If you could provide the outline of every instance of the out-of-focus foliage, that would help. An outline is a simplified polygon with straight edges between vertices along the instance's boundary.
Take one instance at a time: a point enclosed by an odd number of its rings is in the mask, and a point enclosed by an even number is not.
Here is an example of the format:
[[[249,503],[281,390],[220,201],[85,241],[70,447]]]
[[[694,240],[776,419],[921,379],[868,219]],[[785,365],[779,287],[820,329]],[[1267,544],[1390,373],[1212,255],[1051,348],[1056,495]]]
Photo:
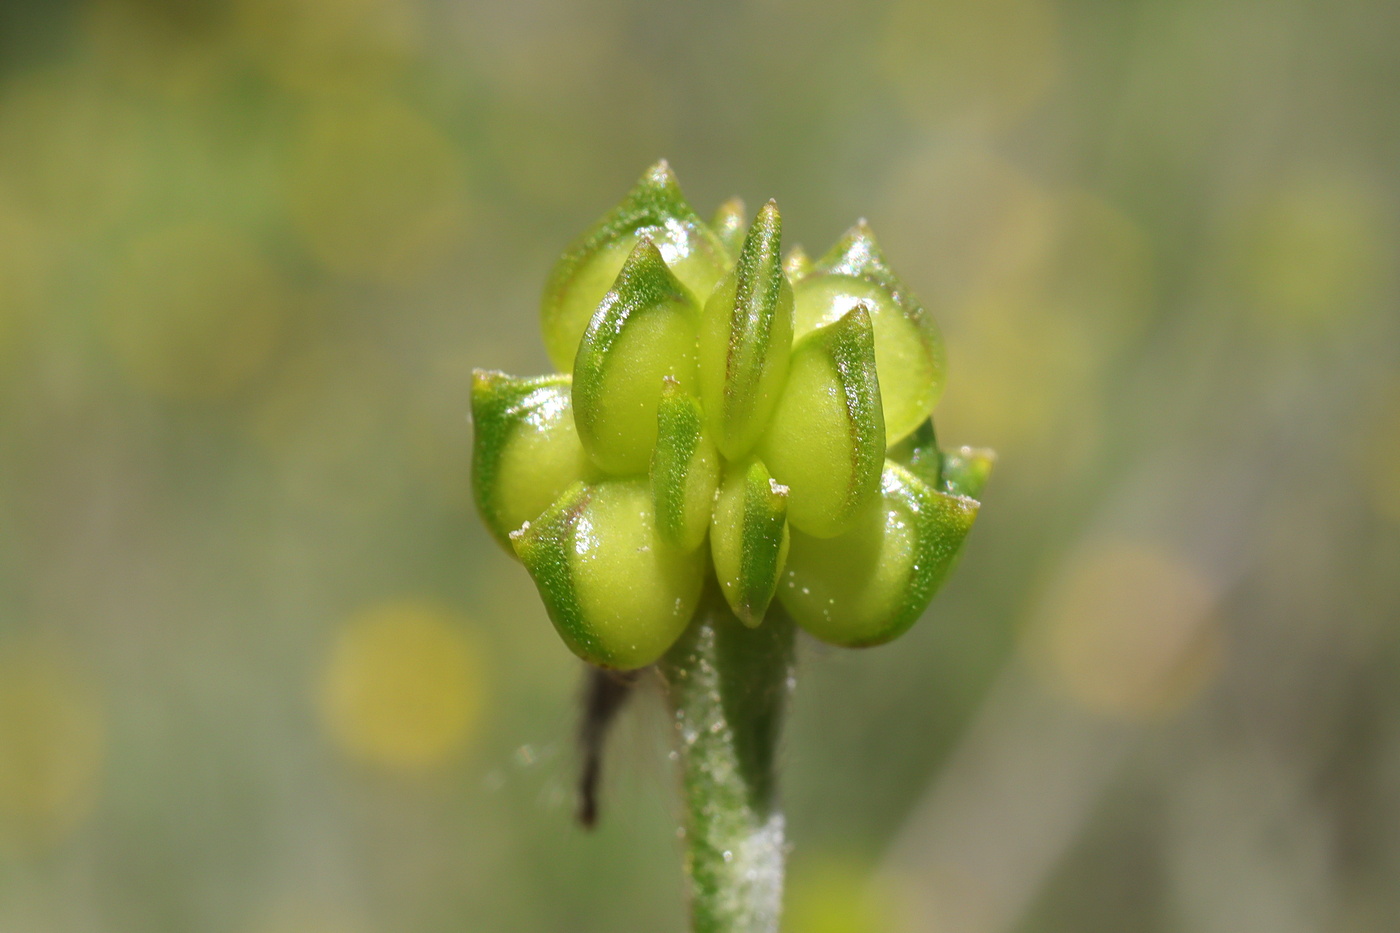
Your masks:
[[[998,449],[996,491],[947,590],[896,648],[844,653],[806,644],[786,755],[792,931],[1242,931],[1360,933],[1400,928],[1400,185],[1400,13],[1389,3],[940,0],[867,4],[431,3],[424,0],[22,0],[0,6],[0,929],[19,933],[673,930],[683,923],[670,765],[655,704],[637,703],[620,730],[599,833],[584,836],[569,823],[576,662],[555,638],[529,582],[470,514],[468,404],[473,366],[545,372],[535,313],[552,258],[656,157],[669,157],[702,214],[732,193],[784,205],[787,239],[817,256],[861,214],[946,332],[950,375],[938,432]]]

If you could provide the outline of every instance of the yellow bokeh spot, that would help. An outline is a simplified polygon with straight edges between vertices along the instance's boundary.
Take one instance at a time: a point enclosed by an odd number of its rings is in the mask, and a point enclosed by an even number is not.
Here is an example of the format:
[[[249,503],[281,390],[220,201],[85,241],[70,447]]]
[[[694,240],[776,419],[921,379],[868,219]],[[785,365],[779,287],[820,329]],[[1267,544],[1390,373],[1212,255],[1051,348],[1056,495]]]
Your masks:
[[[1058,25],[1051,5],[1043,0],[901,0],[893,9],[885,30],[882,60],[888,74],[913,115],[944,130],[949,126],[996,131],[1012,123],[1045,95],[1057,81],[1061,70]]]
[[[421,117],[399,105],[382,103],[362,106],[330,106],[312,115],[301,136],[291,167],[289,199],[293,222],[313,255],[331,269],[344,275],[404,285],[437,265],[463,234],[466,204],[459,154],[443,134]]]
[[[817,856],[795,863],[787,888],[787,908],[783,927],[784,933],[885,933],[895,928],[895,914],[889,892],[880,888],[863,867],[839,858]]]
[[[11,638],[0,644],[0,849],[24,852],[41,851],[65,838],[92,811],[97,797],[103,754],[104,725],[101,704],[64,654],[53,647]]]
[[[1305,332],[1347,324],[1376,298],[1396,246],[1378,215],[1379,196],[1353,180],[1319,175],[1295,181],[1276,190],[1258,208],[1244,217],[1234,235],[1232,255],[1236,276],[1252,299],[1262,324],[1270,328],[1301,329]]]
[[[8,207],[6,194],[0,191],[0,360],[4,360],[9,349],[18,341],[23,330],[31,321],[36,320],[47,295],[51,260],[42,244],[40,232],[25,218]]]
[[[939,429],[950,437],[973,438],[1001,452],[1009,469],[1020,463],[1034,463],[1020,478],[1033,484],[1054,485],[1067,473],[1083,466],[1094,454],[1102,438],[1102,410],[1098,375],[1103,352],[1101,331],[1072,316],[1057,314],[1033,291],[1012,289],[983,293],[960,310],[965,326],[948,334],[949,356],[955,375],[940,406]]]
[[[1102,384],[1106,367],[1141,330],[1150,308],[1155,278],[1153,250],[1143,229],[1115,205],[1090,192],[1076,189],[1051,191],[983,146],[950,145],[908,160],[888,185],[877,219],[885,242],[917,241],[948,261],[922,266],[892,257],[945,328],[952,378],[939,411],[939,425],[951,437],[972,437],[1005,453],[1007,468],[1034,459],[1034,480],[1052,483],[1093,455],[1101,437]]]
[[[1042,602],[1028,641],[1038,668],[1052,688],[1093,712],[1117,718],[1141,719],[1177,711],[1199,692],[1219,668],[1224,640],[1215,622],[1216,597],[1213,588],[1201,572],[1173,554],[1149,543],[1105,540],[1089,548],[1072,562]]]
[[[262,367],[274,346],[291,298],[285,281],[250,241],[232,232],[205,223],[169,228],[133,241],[115,264],[104,298],[102,316],[111,349],[124,371],[140,386],[159,395],[182,399],[218,399],[239,388]]]
[[[65,234],[87,234],[103,229],[122,214],[135,200],[141,168],[139,120],[130,102],[114,94],[102,76],[83,70],[55,70],[7,81],[0,91],[0,183],[12,193],[21,208],[42,224]]]
[[[360,759],[394,769],[416,771],[440,765],[462,749],[477,728],[483,697],[484,664],[478,647],[457,619],[440,607],[425,603],[403,602],[377,606],[356,617],[339,632],[320,682],[320,705],[329,734],[344,751]]]

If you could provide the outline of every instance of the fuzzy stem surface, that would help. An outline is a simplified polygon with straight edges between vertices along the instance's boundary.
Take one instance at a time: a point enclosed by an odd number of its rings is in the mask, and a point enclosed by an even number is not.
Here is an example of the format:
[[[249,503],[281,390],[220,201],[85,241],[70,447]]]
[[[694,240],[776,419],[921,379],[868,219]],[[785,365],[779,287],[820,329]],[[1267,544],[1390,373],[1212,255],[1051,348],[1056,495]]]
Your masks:
[[[750,630],[735,617],[722,597],[713,587],[687,631],[659,666],[667,685],[680,756],[685,810],[686,870],[690,886],[693,933],[778,933],[786,851],[784,820],[778,805],[775,761],[784,709],[794,685],[794,625],[775,603],[760,626]]]

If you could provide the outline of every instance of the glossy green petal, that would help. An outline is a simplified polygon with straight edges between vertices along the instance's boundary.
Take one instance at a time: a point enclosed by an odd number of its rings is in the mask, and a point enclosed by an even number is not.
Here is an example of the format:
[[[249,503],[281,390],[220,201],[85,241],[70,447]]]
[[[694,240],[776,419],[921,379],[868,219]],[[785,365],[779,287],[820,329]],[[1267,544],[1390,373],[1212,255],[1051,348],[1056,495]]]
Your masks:
[[[675,379],[683,390],[693,391],[695,380],[695,355],[698,308],[683,285],[672,274],[657,248],[646,237],[639,241],[618,276],[614,286],[602,300],[578,346],[573,383],[573,399],[578,435],[595,463],[604,471],[617,475],[641,474],[648,471],[657,434],[657,410],[665,378]]]
[[[687,550],[699,548],[708,532],[721,466],[720,454],[706,432],[703,413],[697,400],[686,393],[675,380],[667,379],[658,410],[658,435],[651,468],[651,476],[657,526],[662,538],[672,545]]]
[[[560,375],[521,380],[496,371],[476,370],[473,375],[472,412],[474,426],[472,476],[473,494],[480,514],[496,539],[509,550],[508,534],[544,511],[567,487],[596,473],[576,433],[572,411],[570,377]]]
[[[721,204],[711,222],[711,228],[724,246],[731,261],[738,257],[747,232],[747,213],[742,199],[734,197]]]
[[[698,302],[703,302],[730,264],[723,243],[687,203],[668,164],[663,160],[648,170],[618,206],[605,216],[558,260],[547,284],[542,303],[542,330],[548,355],[557,367],[566,373],[574,363],[578,344],[591,318],[638,241],[644,236],[651,239],[675,274]]]
[[[949,571],[980,508],[977,500],[935,491],[899,465],[887,461],[882,477],[882,501],[868,509],[851,531],[837,538],[819,539],[795,531],[778,599],[796,622],[815,637],[834,644],[855,647],[883,644],[903,633],[922,614]]]
[[[943,459],[938,447],[932,418],[925,420],[913,433],[889,447],[885,457],[900,464],[932,488],[943,490],[942,467]],[[975,498],[975,494],[963,493]]]
[[[787,382],[759,451],[778,481],[790,488],[789,519],[795,528],[809,535],[828,537],[841,534],[877,496],[885,446],[880,384],[877,378],[871,321],[863,306],[858,306],[834,323],[806,335],[794,348]]]
[[[786,376],[793,331],[793,292],[781,268],[781,217],[772,200],[760,210],[748,232],[734,269],[719,282],[703,309],[699,333],[700,395],[714,441],[726,458],[734,461],[746,455],[758,440],[776,404]]]
[[[951,494],[965,496],[976,499],[980,497],[996,462],[996,452],[986,448],[974,448],[965,446],[942,454],[941,473],[944,490]]]
[[[652,664],[675,642],[691,619],[700,597],[706,564],[703,550],[686,553],[668,546],[661,540],[654,523],[649,482],[639,479],[573,485],[545,513],[510,536],[514,548],[534,580],[551,619],[566,644],[583,660],[609,669],[630,670]]]
[[[891,444],[915,430],[931,413],[943,389],[946,371],[945,348],[937,325],[890,268],[864,220],[847,232],[796,287],[796,331],[797,337],[839,319],[858,303],[868,306],[875,332],[875,353],[880,376],[886,432]]]
[[[790,536],[786,521],[788,490],[774,480],[761,461],[754,459],[745,464],[732,466],[727,473],[716,497],[710,535],[714,568],[724,596],[737,617],[749,627],[759,626],[775,593],[788,552]]]

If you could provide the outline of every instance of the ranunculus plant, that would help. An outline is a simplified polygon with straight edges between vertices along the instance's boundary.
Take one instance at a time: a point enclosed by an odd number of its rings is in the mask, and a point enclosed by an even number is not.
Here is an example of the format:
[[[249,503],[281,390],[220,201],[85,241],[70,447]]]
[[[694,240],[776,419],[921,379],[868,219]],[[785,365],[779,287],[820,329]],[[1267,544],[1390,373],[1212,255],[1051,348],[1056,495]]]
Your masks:
[[[775,793],[774,754],[784,701],[792,688],[794,624],[822,641],[849,647],[878,645],[900,636],[922,615],[956,558],[979,509],[978,498],[994,461],[990,450],[940,451],[930,417],[945,384],[945,352],[936,322],[890,268],[866,223],[859,222],[816,262],[796,250],[782,255],[782,220],[771,200],[748,222],[739,201],[728,202],[707,225],[686,202],[668,165],[649,168],[628,196],[560,257],[544,291],[541,331],[557,374],[523,379],[488,370],[475,373],[473,489],[490,532],[525,566],[563,643],[598,672],[629,672],[655,665],[674,710],[686,806],[687,867],[696,931],[776,931],[781,900],[785,832]],[[606,716],[623,687],[597,672],[590,706]]]

